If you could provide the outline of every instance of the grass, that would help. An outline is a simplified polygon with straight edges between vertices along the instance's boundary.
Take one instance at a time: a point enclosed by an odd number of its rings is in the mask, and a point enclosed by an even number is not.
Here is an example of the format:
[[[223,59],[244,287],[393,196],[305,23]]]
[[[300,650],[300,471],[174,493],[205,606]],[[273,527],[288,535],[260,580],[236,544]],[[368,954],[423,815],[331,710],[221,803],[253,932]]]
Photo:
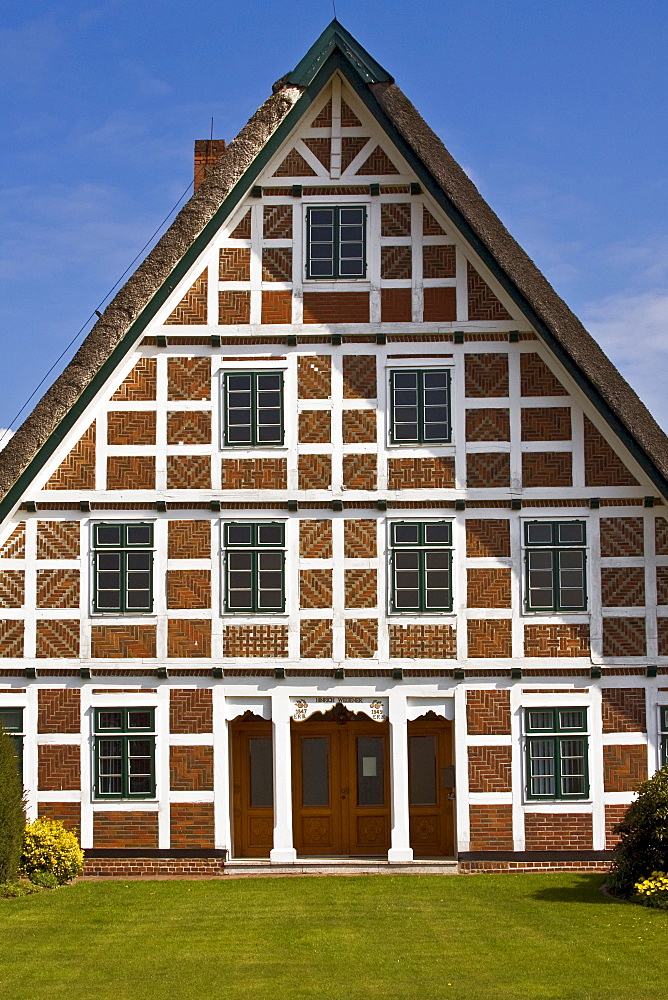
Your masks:
[[[48,994],[49,1000],[241,1000],[449,1000],[655,1000],[666,995],[668,913],[615,902],[599,892],[602,876],[569,874],[520,874],[516,875],[308,877],[198,881],[85,882],[22,899],[0,900],[0,998],[22,1000]]]

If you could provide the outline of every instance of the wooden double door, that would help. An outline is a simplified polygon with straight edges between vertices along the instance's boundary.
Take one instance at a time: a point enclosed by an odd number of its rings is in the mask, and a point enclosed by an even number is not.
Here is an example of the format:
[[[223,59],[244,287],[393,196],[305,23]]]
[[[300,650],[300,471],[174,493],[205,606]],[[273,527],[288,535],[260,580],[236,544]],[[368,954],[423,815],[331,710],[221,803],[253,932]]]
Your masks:
[[[293,828],[294,844],[299,856],[382,856],[389,850],[391,829],[388,754],[388,724],[354,719],[343,723],[307,720],[292,726],[293,797]]]
[[[388,725],[354,717],[342,725],[334,721],[312,719],[292,724],[293,830],[294,844],[299,856],[385,856],[390,846],[391,823]],[[416,858],[449,857],[454,855],[454,783],[452,723],[438,718],[422,718],[408,724],[408,757],[410,841]],[[273,750],[271,722],[255,719],[234,721],[231,728],[234,853],[235,857],[267,858],[273,845]]]

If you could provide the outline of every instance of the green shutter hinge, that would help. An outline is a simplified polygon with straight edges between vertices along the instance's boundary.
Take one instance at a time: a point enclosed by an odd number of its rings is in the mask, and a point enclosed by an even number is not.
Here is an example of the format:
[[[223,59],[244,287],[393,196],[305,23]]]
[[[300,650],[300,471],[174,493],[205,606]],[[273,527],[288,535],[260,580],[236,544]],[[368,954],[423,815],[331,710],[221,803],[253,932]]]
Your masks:
[[[373,183],[369,185],[370,196],[380,196],[380,183]]]
[[[297,336],[295,335],[288,335],[286,339],[287,346],[289,346],[293,347],[297,346]]]
[[[157,346],[160,348],[167,348],[167,338],[164,334],[159,334],[156,339],[157,341]]]
[[[657,665],[648,665],[646,668],[646,676],[652,678],[657,676]]]
[[[212,675],[214,679],[224,679],[224,671],[222,667],[214,667],[212,670]]]
[[[89,667],[81,667],[79,673],[81,679],[91,679],[91,671]]]
[[[511,680],[518,680],[522,679],[522,669],[519,667],[512,667],[511,670]]]
[[[23,671],[23,676],[29,679],[36,679],[36,667],[25,667]]]
[[[392,680],[403,680],[404,675],[403,668],[397,667],[392,669]]]
[[[652,508],[654,506],[655,498],[652,496],[646,496],[644,499],[644,507],[648,508]]]
[[[211,348],[217,348],[221,347],[221,337],[218,335],[211,335]]]
[[[591,679],[601,679],[601,666],[592,666],[590,670],[590,675]]]
[[[465,680],[465,671],[461,668],[454,668],[453,675],[455,680]]]
[[[343,511],[343,501],[340,499],[334,499],[331,503],[331,509],[334,511]]]
[[[345,671],[343,667],[336,667],[333,671],[333,675],[335,680],[343,680],[345,677]]]
[[[302,198],[302,185],[298,184],[294,184],[292,187],[292,196],[296,198]]]
[[[456,330],[454,333],[454,344],[464,344],[464,331]]]
[[[590,510],[591,509],[599,509],[600,507],[600,498],[590,498],[589,503]]]
[[[410,191],[411,195],[420,195],[422,192],[422,188],[420,184],[416,182],[412,182],[410,185]]]
[[[221,509],[221,501],[219,500],[212,499],[209,505],[211,512],[219,512]]]
[[[166,666],[159,666],[156,671],[156,676],[160,679],[167,679],[168,675]]]
[[[466,510],[466,501],[463,499],[455,499],[455,511],[461,511]]]
[[[515,330],[509,332],[508,339],[510,343],[515,343],[519,342],[519,331]]]
[[[511,510],[518,511],[522,509],[522,501],[519,499],[511,499]]]
[[[333,346],[340,346],[342,342],[341,334],[332,334],[330,339]]]
[[[37,506],[35,501],[27,501],[22,505],[23,509],[27,512],[33,513],[37,511]]]
[[[156,501],[155,508],[157,512],[165,513],[167,510],[167,505],[165,501]]]
[[[91,508],[91,502],[86,500],[81,500],[79,503],[79,508],[81,512],[90,512]]]
[[[387,499],[377,499],[376,504],[376,509],[380,511],[387,511]]]
[[[274,667],[274,679],[285,679],[285,667]]]
[[[288,500],[287,507],[288,511],[294,512],[298,511],[298,500]]]
[[[250,197],[255,198],[262,198],[262,186],[252,186],[250,193]]]
[[[387,342],[387,337],[385,333],[376,333],[376,345],[385,345]]]

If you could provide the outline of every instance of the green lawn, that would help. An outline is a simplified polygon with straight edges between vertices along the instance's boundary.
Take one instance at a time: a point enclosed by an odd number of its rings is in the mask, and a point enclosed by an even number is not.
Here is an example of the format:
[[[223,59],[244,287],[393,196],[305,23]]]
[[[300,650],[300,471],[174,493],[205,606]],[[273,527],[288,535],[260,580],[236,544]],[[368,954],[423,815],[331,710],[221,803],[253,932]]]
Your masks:
[[[616,903],[598,891],[602,876],[565,874],[522,875],[305,877],[205,881],[83,882],[56,891],[14,900],[0,900],[0,998],[15,1000],[154,1000],[256,1000],[376,1000],[381,998],[415,1000],[520,1000],[659,1000],[668,994],[668,913]]]

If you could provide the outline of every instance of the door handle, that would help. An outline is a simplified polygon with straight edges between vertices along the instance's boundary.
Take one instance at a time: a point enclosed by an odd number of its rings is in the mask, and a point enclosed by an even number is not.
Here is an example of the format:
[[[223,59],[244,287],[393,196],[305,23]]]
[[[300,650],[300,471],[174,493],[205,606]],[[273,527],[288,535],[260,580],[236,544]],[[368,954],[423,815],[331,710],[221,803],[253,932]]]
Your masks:
[[[342,796],[347,795],[350,791],[351,790],[347,787],[343,787],[345,788],[341,788],[341,792]]]

